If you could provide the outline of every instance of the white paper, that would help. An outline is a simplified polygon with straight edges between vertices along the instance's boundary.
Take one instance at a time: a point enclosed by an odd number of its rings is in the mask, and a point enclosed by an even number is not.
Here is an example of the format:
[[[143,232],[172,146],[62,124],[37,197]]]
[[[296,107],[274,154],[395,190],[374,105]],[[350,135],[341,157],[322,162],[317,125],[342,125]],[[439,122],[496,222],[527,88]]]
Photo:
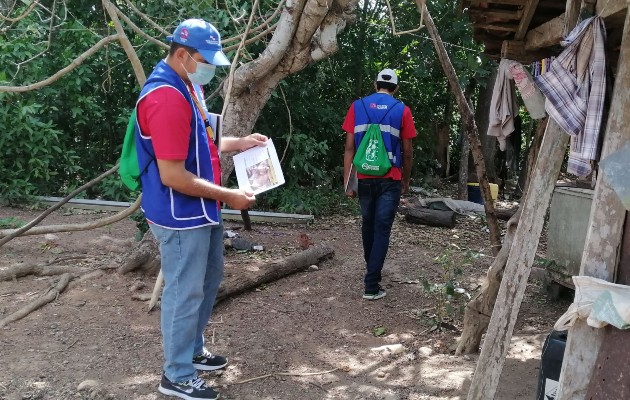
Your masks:
[[[234,155],[233,160],[239,188],[245,190],[252,192],[256,195],[277,187],[285,183],[283,174],[274,144],[270,138],[264,147],[254,147],[238,154]]]

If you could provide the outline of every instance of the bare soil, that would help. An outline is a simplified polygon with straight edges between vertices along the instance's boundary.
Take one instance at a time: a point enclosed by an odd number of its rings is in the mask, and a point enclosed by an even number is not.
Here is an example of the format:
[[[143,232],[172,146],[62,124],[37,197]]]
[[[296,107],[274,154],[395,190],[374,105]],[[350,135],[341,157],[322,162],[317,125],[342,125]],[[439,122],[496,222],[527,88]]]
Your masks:
[[[226,222],[226,228],[265,247],[264,252],[227,251],[226,272],[233,274],[255,262],[280,258],[300,251],[305,243],[328,244],[337,251],[333,259],[219,304],[205,333],[212,351],[229,357],[230,365],[223,371],[201,375],[220,391],[223,399],[274,399],[293,400],[326,399],[465,399],[478,355],[453,356],[453,349],[463,317],[458,308],[465,300],[452,300],[453,311],[445,314],[447,329],[435,329],[435,315],[440,309],[437,295],[426,291],[419,282],[425,279],[432,285],[446,282],[444,268],[461,268],[464,274],[456,279],[458,286],[474,294],[491,261],[487,236],[482,220],[459,216],[456,229],[434,228],[408,224],[399,218],[395,224],[383,282],[388,294],[384,299],[371,302],[362,299],[363,262],[358,217],[318,218],[313,224],[288,226],[256,224],[251,232],[242,231],[240,223]],[[156,277],[133,273],[123,276],[110,269],[73,282],[55,301],[0,330],[0,399],[166,399],[157,392],[162,363],[159,309],[147,314],[145,302],[131,299],[134,293],[150,293]],[[0,248],[0,270],[19,264],[43,263],[55,259],[63,259],[59,264],[95,268],[120,263],[120,254],[134,244],[135,222],[128,220],[109,227],[89,231],[17,238]],[[542,342],[569,303],[553,301],[543,293],[541,282],[530,280],[496,398],[502,400],[531,400],[535,397]],[[0,283],[0,320],[45,293],[58,277],[28,277]],[[63,209],[46,219],[45,224],[79,222],[104,216],[102,212]],[[40,212],[0,207],[0,218],[12,217],[28,222]],[[401,344],[403,350],[391,352],[371,350],[379,346]],[[446,263],[441,265],[435,258],[446,255]]]

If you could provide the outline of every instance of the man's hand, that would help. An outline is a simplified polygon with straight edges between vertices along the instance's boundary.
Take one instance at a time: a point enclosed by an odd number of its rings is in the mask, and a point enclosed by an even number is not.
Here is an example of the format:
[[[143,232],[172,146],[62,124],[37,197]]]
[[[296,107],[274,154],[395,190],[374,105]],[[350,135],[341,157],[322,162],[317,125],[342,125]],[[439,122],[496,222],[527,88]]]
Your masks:
[[[268,137],[259,133],[254,133],[240,139],[240,147],[242,151],[246,150],[253,147],[258,146],[260,147],[265,146]]]
[[[221,152],[240,152],[256,146],[264,147],[268,139],[268,137],[259,133],[254,133],[244,137],[223,137],[221,143]]]
[[[345,192],[345,196],[351,198],[353,198],[357,196],[357,193],[353,190],[349,190]]]
[[[409,189],[409,183],[403,180],[401,184],[402,185],[401,190],[401,194],[407,194]]]
[[[256,199],[252,192],[246,191],[239,189],[230,189],[230,193],[229,198],[225,201],[228,206],[233,209],[238,210],[242,210],[246,209],[250,207],[255,203]]]

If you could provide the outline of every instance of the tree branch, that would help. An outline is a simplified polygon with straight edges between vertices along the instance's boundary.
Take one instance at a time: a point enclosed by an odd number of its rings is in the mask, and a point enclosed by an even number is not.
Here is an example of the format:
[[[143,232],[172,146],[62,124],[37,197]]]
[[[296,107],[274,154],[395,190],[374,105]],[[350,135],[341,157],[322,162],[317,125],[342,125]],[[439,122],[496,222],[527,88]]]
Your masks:
[[[119,9],[115,7],[117,15],[135,32],[147,40],[156,45],[165,49],[169,50],[169,45],[149,35],[141,29],[134,23]]]
[[[162,33],[166,36],[170,35],[171,34],[155,22],[148,16],[140,11],[139,10],[130,0],[125,0],[126,4],[137,14],[143,19],[149,23],[152,27],[156,29]]]
[[[25,92],[42,88],[49,85],[57,80],[83,63],[85,60],[107,44],[111,42],[119,39],[119,35],[115,34],[104,38],[82,54],[76,58],[67,66],[45,80],[33,84],[22,86],[0,86],[0,92]]]
[[[259,0],[255,0],[252,9],[248,22],[242,37],[238,48],[233,58],[228,79],[226,93],[223,106],[222,115],[224,115],[232,96],[232,89],[234,81],[234,77],[239,56],[242,49],[245,45],[246,39],[248,34],[256,12],[256,10],[259,4]]]
[[[275,19],[282,9],[283,5],[284,7],[285,0],[281,0],[278,6],[272,15],[268,18],[261,24],[250,30],[250,33],[254,33],[260,31],[265,28]],[[226,44],[231,42],[240,40],[244,34],[242,33],[222,40],[222,44]],[[276,23],[274,26],[278,24]]]
[[[56,286],[52,288],[47,293],[36,300],[17,311],[11,314],[0,321],[0,328],[5,327],[8,323],[13,322],[25,317],[32,312],[51,302],[56,299],[65,288],[73,277],[71,274],[67,273],[61,276]]]
[[[275,30],[278,24],[279,23],[276,23],[271,26],[262,32],[255,36],[245,41],[244,45],[246,45],[250,44],[259,40],[263,37],[267,35]],[[240,42],[239,45],[233,45],[222,48],[224,52],[231,51],[237,48],[240,46]]]
[[[6,16],[4,16],[1,12],[0,15],[0,19],[13,23],[17,22],[24,18],[28,16],[39,2],[39,0],[34,0],[22,14],[17,17],[13,18]]]
[[[300,15],[305,5],[306,0],[289,0],[282,12],[273,36],[269,44],[256,60],[250,62],[240,67],[235,73],[235,83],[233,89],[235,96],[256,80],[262,79],[278,65],[286,53],[292,41],[298,22],[295,17]]]
[[[23,234],[36,225],[53,212],[58,209],[81,192],[101,181],[118,170],[120,164],[117,164],[109,170],[78,188],[56,204],[45,211],[32,221],[19,229],[11,230],[11,233],[5,233],[9,230],[0,231],[0,248],[9,241]]]
[[[31,229],[21,236],[39,235],[43,234],[63,232],[82,231],[89,230],[109,225],[119,221],[131,215],[140,208],[141,200],[142,196],[139,196],[133,204],[128,208],[112,216],[100,219],[92,222],[72,224],[52,225],[37,227]],[[18,230],[12,229],[5,230],[0,230],[0,237],[11,235]]]
[[[125,51],[131,63],[139,85],[142,87],[146,81],[146,76],[136,52],[128,38],[117,16],[117,8],[108,0],[102,0],[102,4],[107,11],[115,27],[118,34],[121,45]]]

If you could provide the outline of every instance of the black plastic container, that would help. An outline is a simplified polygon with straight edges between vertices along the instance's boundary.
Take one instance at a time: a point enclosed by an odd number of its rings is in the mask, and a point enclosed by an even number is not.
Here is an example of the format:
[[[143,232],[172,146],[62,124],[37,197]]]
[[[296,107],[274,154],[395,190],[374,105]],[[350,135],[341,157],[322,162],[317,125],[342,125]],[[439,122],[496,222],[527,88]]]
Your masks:
[[[557,392],[558,384],[566,345],[567,335],[567,331],[553,331],[547,337],[543,347],[538,381],[537,400],[555,400]]]

